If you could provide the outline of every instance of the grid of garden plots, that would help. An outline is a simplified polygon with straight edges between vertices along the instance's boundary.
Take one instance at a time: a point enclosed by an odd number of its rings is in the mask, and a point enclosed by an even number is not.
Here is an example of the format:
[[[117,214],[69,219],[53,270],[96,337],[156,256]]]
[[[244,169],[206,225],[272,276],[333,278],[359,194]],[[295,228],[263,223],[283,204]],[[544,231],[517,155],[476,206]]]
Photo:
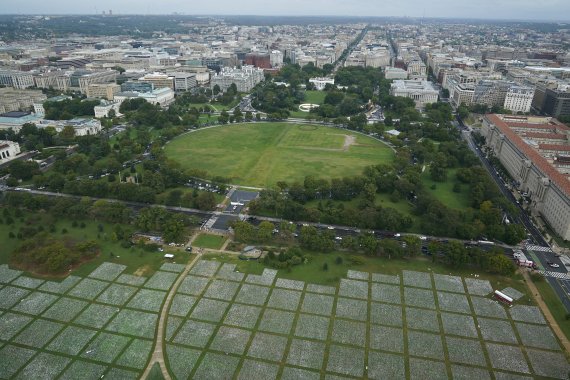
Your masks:
[[[566,379],[569,367],[558,343],[539,310],[532,306],[517,306],[507,309],[489,297],[493,289],[488,281],[404,270],[398,277],[350,270],[338,287],[316,285],[276,277],[277,271],[266,269],[259,275],[237,273],[233,264],[200,260],[181,284],[170,308],[166,334],[167,365],[176,379],[212,379],[326,379],[353,378],[388,379],[398,378],[423,379],[484,379],[531,378],[535,375]]]
[[[165,295],[185,266],[167,263],[149,279],[122,273],[125,266],[105,262],[85,278],[70,276],[60,282],[45,281],[23,276],[21,272],[9,269],[6,265],[0,266],[0,378],[43,379],[100,379],[135,379],[139,378],[150,356],[154,342],[156,325]]]

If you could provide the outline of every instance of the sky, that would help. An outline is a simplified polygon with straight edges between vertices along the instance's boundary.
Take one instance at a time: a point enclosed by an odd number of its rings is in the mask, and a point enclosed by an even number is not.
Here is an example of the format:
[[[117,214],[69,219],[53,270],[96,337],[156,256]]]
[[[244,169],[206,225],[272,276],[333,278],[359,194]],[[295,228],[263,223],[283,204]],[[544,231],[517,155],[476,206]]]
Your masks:
[[[67,0],[0,0],[0,14],[92,14],[110,10],[115,14],[171,14],[175,12],[188,15],[304,15],[373,16],[384,17],[389,16],[461,18],[534,20],[570,21],[570,0],[285,0],[217,0],[213,1],[197,0],[99,0],[89,1]]]

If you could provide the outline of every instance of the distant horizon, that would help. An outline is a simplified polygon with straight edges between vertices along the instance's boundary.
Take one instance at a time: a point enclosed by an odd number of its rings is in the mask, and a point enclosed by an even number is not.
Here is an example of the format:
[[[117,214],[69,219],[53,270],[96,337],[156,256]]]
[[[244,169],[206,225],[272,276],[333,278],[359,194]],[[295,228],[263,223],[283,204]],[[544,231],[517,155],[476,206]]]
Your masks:
[[[423,0],[408,0],[404,2],[381,0],[289,0],[285,2],[267,2],[263,0],[218,0],[214,2],[194,2],[190,3],[185,0],[99,0],[95,3],[79,2],[72,0],[53,0],[48,2],[41,0],[2,0],[2,8],[0,14],[11,15],[101,15],[104,10],[107,14],[111,9],[114,15],[172,15],[176,13],[187,16],[222,16],[293,17],[367,17],[426,18],[530,21],[541,22],[570,22],[570,1],[566,0],[499,0],[439,0],[427,3]]]
[[[2,13],[0,10],[0,16],[33,16],[56,17],[85,16],[117,17],[122,16],[175,16],[198,17],[228,17],[235,18],[244,17],[277,18],[320,18],[324,19],[331,18],[360,19],[399,19],[422,20],[450,20],[473,21],[497,21],[520,22],[530,22],[570,24],[570,19],[543,19],[513,18],[503,18],[499,17],[495,18],[471,17],[459,16],[398,16],[390,15],[382,16],[360,15],[346,15],[332,14],[324,15],[302,14],[281,14],[277,15],[265,14],[220,14],[196,13],[190,14],[181,12],[161,13],[115,13],[109,14],[107,10],[105,14],[101,11],[97,13]]]

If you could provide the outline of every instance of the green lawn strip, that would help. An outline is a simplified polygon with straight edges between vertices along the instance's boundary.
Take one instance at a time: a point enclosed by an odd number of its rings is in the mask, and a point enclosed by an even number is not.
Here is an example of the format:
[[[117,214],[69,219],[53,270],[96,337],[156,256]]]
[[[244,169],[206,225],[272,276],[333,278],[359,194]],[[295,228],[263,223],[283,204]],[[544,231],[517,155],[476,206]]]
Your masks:
[[[193,241],[192,245],[196,247],[212,249],[216,250],[222,248],[223,244],[226,239],[224,236],[207,234],[201,234]]]
[[[538,290],[539,290],[540,294],[554,318],[565,335],[567,339],[570,339],[570,320],[566,317],[568,313],[556,294],[548,282],[545,279],[537,281],[533,281]]]
[[[188,187],[178,187],[174,188],[170,188],[162,193],[156,195],[156,203],[161,204],[166,204],[166,201],[170,192],[175,191],[180,191],[183,198],[187,194],[194,194],[198,195],[202,193],[206,193],[206,191],[196,189]],[[213,194],[217,204],[221,203],[225,199],[225,195],[216,193],[211,193]],[[179,205],[171,205],[174,206],[181,206]]]

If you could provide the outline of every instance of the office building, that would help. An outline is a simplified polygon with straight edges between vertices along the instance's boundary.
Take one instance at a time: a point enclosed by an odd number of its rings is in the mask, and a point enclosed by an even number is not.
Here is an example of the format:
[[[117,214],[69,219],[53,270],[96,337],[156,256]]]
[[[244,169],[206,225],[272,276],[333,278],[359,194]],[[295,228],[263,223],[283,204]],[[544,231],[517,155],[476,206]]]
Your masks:
[[[154,90],[154,84],[152,83],[146,82],[132,81],[128,81],[126,82],[125,82],[120,85],[121,89],[121,92],[137,92],[141,93],[150,92]]]
[[[175,89],[174,81],[174,77],[170,75],[154,72],[156,73],[150,73],[143,76],[138,79],[139,82],[143,82],[152,83],[155,89],[165,88],[169,88],[173,90]]]
[[[247,65],[246,65],[239,69],[237,68],[223,67],[219,74],[212,76],[210,83],[211,89],[217,84],[224,93],[234,82],[239,92],[248,92],[259,83],[264,80],[264,73],[262,69]]]
[[[31,110],[34,103],[46,100],[47,98],[40,90],[21,90],[7,87],[5,88],[0,88],[0,113],[4,113],[12,111],[24,111]]]
[[[534,94],[534,88],[517,86],[513,86],[508,89],[506,94],[504,104],[502,107],[515,113],[521,112],[526,113],[530,112],[531,107]]]
[[[109,100],[113,100],[115,94],[121,91],[121,86],[115,83],[108,83],[102,84],[98,83],[94,83],[88,85],[86,93],[87,97],[98,98]]]
[[[12,87],[16,89],[25,89],[34,86],[34,82],[32,73],[19,71],[12,70],[0,70],[0,85],[3,85],[7,87]]]
[[[196,74],[192,73],[180,72],[173,72],[168,75],[174,77],[174,89],[176,92],[187,91],[197,87]]]
[[[531,211],[539,214],[557,234],[566,240],[570,240],[570,128],[550,117],[502,115],[490,114],[484,117],[481,133],[486,139],[486,143],[514,180],[519,190],[529,195]]]
[[[108,83],[115,82],[118,72],[114,70],[99,71],[79,70],[74,70],[69,76],[69,81],[70,89],[79,91],[84,94],[87,94],[87,89],[90,84],[95,84]]]

